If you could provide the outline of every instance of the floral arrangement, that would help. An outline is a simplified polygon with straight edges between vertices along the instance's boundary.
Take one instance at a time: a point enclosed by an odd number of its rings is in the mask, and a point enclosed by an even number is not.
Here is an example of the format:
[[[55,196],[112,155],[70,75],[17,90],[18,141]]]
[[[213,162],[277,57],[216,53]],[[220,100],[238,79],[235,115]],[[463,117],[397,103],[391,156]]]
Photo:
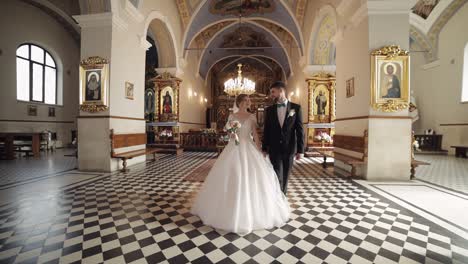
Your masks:
[[[202,133],[205,134],[215,134],[218,132],[214,129],[210,128],[208,129],[202,129]]]
[[[165,129],[161,131],[160,130],[159,137],[164,138],[169,138],[173,136],[172,131],[170,130]]]
[[[412,145],[414,150],[416,151],[420,151],[419,146],[420,148],[419,142],[416,140],[414,140]]]
[[[332,137],[325,132],[320,132],[319,134],[314,137],[317,141],[319,141],[323,143],[330,143],[332,141]]]
[[[230,120],[232,121],[228,121],[225,127],[225,131],[229,133],[229,134],[235,138],[235,141],[236,145],[239,145],[239,138],[237,133],[241,126],[240,122],[235,120]]]

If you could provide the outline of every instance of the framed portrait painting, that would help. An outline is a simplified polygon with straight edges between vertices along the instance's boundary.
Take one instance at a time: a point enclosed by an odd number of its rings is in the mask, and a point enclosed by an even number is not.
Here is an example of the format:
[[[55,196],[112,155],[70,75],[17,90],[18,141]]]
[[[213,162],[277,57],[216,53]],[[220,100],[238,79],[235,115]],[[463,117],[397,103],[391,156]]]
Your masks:
[[[133,100],[134,98],[134,84],[129,82],[125,82],[125,97],[128,99]]]
[[[109,65],[106,59],[99,57],[91,57],[80,62],[80,110],[90,112],[97,112],[107,110],[108,95],[107,94],[108,71]]]
[[[37,116],[37,106],[35,105],[28,105],[27,108],[28,116]]]
[[[409,108],[409,58],[408,51],[403,50],[398,46],[387,46],[373,52],[372,51],[371,76],[372,80],[371,81],[371,104],[374,109],[385,112],[396,112]]]
[[[349,79],[346,82],[346,97],[349,98],[354,96],[354,77]]]

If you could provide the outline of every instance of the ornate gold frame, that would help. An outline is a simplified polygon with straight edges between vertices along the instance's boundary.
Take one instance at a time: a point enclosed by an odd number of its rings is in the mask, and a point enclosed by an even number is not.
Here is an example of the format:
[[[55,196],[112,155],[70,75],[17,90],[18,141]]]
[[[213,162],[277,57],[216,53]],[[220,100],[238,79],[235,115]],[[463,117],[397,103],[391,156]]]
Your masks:
[[[159,75],[149,81],[154,82],[155,88],[155,120],[159,122],[179,122],[179,97],[180,83],[183,81],[167,72],[165,72]],[[173,91],[173,112],[169,114],[167,113],[163,113],[162,109],[161,92],[167,87],[171,87]]]
[[[397,112],[408,108],[409,106],[410,93],[409,88],[409,63],[410,59],[408,51],[402,49],[396,45],[392,45],[390,46],[386,46],[376,50],[371,53],[372,57],[371,62],[371,106],[376,110],[384,112]],[[379,97],[380,81],[381,81],[378,77],[378,68],[379,62],[384,60],[389,61],[401,62],[402,66],[400,85],[400,98],[385,98]]]
[[[324,72],[320,72],[311,78],[306,80],[308,84],[308,123],[331,123],[335,121],[336,117],[335,95],[336,91],[335,89],[336,85],[336,77],[330,74]],[[329,114],[328,118],[324,119],[320,119],[320,118],[314,115],[314,105],[313,101],[316,87],[321,84],[325,86],[329,91],[329,103],[327,107],[329,107]]]
[[[94,56],[83,60],[80,63],[80,110],[83,111],[93,113],[104,111],[108,108],[108,82],[109,66],[109,62],[105,59],[98,56]],[[90,70],[101,70],[101,81],[100,79],[101,87],[100,86],[101,100],[91,101],[87,101],[86,98],[86,71]]]

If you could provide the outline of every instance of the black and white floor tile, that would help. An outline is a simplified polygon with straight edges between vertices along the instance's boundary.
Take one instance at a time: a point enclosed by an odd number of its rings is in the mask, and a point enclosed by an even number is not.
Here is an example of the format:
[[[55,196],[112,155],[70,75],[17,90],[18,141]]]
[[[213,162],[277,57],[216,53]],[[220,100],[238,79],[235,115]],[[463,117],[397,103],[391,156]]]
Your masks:
[[[70,171],[76,168],[77,166],[76,158],[68,156],[76,151],[72,149],[58,149],[53,152],[41,152],[39,158],[29,157],[21,157],[14,160],[0,160],[0,188],[44,178],[53,175]]]
[[[243,236],[214,230],[189,213],[191,202],[201,184],[182,180],[187,173],[215,154],[207,153],[184,153],[181,157],[168,156],[154,162],[133,166],[128,174],[116,173],[81,186],[74,187],[46,199],[15,202],[0,207],[0,263],[235,263],[468,263],[468,241],[436,224],[425,219],[350,180],[335,176],[331,171],[322,170],[319,164],[309,159],[304,159],[295,166],[290,184],[289,197],[293,208],[291,220],[280,229],[262,230]]]
[[[430,163],[430,166],[419,166],[416,172],[416,179],[428,182],[468,194],[468,160],[463,158],[457,158],[453,156],[433,155],[417,155],[417,159],[426,161]]]

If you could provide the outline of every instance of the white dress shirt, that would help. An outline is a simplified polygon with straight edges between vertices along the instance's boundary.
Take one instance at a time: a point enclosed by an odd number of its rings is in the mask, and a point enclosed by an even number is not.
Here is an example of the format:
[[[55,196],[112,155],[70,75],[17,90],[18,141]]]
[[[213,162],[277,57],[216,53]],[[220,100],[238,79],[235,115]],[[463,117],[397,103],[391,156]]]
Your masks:
[[[285,120],[287,108],[288,101],[287,99],[283,102],[286,106],[284,107],[277,107],[277,112],[279,123],[282,128]]]

